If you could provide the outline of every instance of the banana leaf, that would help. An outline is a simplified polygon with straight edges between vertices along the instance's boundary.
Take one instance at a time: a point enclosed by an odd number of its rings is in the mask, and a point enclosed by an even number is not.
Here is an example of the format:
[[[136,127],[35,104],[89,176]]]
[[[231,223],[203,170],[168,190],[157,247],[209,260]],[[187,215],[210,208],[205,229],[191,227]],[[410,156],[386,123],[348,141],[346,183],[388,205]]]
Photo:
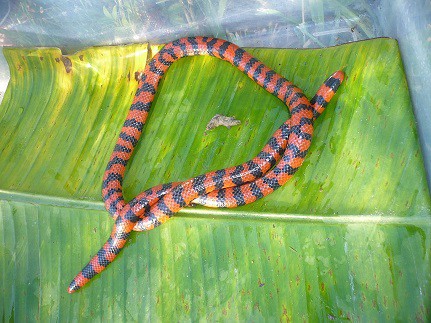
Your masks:
[[[348,77],[324,113],[316,122],[312,146],[304,164],[291,181],[272,194],[252,204],[234,209],[185,208],[164,225],[150,232],[134,233],[125,249],[105,271],[79,292],[69,295],[66,290],[70,281],[109,236],[113,221],[104,209],[100,193],[103,173],[137,87],[137,79],[147,60],[158,48],[143,44],[89,48],[65,57],[57,48],[3,49],[10,68],[11,78],[0,109],[0,296],[0,316],[3,321],[62,321],[71,319],[106,321],[260,320],[305,321],[357,320],[366,321],[429,321],[431,317],[430,267],[431,203],[413,112],[397,43],[391,39],[374,39],[330,48],[306,50],[282,49],[249,49],[251,53],[296,84],[310,99],[328,75],[342,68]],[[229,64],[211,57],[191,57],[182,59],[171,67],[162,82],[140,141],[126,173],[124,188],[127,200],[155,184],[181,180],[209,171],[241,163],[256,155],[269,137],[290,114],[283,104]],[[205,126],[215,114],[233,116],[242,123],[229,129],[221,127],[206,132]]]

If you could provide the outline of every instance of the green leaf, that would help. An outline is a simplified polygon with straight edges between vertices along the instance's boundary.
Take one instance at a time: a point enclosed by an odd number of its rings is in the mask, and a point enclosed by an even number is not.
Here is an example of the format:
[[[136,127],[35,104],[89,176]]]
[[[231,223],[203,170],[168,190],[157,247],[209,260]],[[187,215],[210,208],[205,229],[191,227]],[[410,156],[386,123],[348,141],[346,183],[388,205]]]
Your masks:
[[[117,21],[118,13],[117,5],[114,5],[112,10],[112,14],[111,14],[113,18],[113,20]]]
[[[111,12],[110,14],[108,10],[104,5],[103,8],[103,12],[105,16],[112,19],[112,17]]]
[[[232,210],[187,208],[165,224],[150,232],[132,234],[131,240],[116,261],[89,285],[73,295],[66,292],[69,282],[109,236],[113,221],[104,210],[100,195],[102,176],[137,86],[134,74],[142,70],[147,58],[147,45],[90,48],[64,58],[58,49],[3,49],[11,71],[11,79],[0,109],[0,142],[2,179],[0,185],[0,313],[4,321],[45,320],[63,321],[72,318],[87,320],[169,321],[198,320],[281,320],[430,321],[430,297],[431,204],[406,81],[396,40],[376,39],[331,48],[310,50],[250,49],[251,53],[302,88],[308,97],[312,96],[328,75],[343,67],[347,78],[325,112],[317,121],[312,146],[304,164],[291,181],[274,193],[253,204]],[[183,58],[173,65],[164,78],[135,154],[128,168],[124,184],[126,197],[131,198],[145,189],[163,182],[186,179],[194,175],[244,162],[256,154],[275,130],[288,116],[287,107],[229,64],[210,57]],[[205,134],[205,125],[217,113],[236,117],[243,123],[230,129],[219,127]]]
[[[325,14],[324,16],[325,8],[322,2],[320,2],[313,0],[309,0],[308,3],[309,8],[308,9],[310,12],[312,19],[312,21],[316,24],[324,24],[325,20]]]

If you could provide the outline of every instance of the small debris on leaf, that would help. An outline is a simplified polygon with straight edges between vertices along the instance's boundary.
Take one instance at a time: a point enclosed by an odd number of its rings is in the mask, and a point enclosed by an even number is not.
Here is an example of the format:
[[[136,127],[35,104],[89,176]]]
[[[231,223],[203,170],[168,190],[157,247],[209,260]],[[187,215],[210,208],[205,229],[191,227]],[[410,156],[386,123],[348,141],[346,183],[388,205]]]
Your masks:
[[[65,67],[66,73],[70,73],[72,70],[72,62],[67,56],[63,56],[62,55],[61,60],[63,63]]]
[[[235,126],[241,124],[241,121],[236,119],[233,117],[225,116],[220,114],[216,114],[208,123],[206,127],[207,132],[208,131],[220,126],[224,126],[230,129],[230,127]]]

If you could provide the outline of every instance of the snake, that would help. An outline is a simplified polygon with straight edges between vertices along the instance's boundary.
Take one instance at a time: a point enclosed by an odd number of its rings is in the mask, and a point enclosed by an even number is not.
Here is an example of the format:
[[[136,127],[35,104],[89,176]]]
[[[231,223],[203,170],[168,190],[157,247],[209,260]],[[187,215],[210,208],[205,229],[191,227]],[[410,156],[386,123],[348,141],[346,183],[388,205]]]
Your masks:
[[[251,203],[273,192],[289,180],[302,164],[311,144],[315,120],[324,110],[344,79],[344,71],[337,71],[325,81],[311,101],[307,99],[302,90],[243,49],[229,41],[212,37],[198,36],[178,39],[165,45],[148,63],[140,78],[137,90],[105,171],[102,186],[102,196],[107,210],[115,220],[110,236],[100,250],[71,282],[68,289],[69,294],[79,290],[107,267],[123,249],[132,231],[149,231],[164,223],[182,208],[194,203],[212,207],[235,207]],[[208,55],[230,63],[267,91],[277,97],[289,108],[290,116],[274,133],[257,156],[243,164],[214,171],[199,175],[185,181],[163,184],[144,191],[127,203],[123,195],[123,180],[127,165],[140,138],[147,118],[161,80],[171,65],[182,57]]]

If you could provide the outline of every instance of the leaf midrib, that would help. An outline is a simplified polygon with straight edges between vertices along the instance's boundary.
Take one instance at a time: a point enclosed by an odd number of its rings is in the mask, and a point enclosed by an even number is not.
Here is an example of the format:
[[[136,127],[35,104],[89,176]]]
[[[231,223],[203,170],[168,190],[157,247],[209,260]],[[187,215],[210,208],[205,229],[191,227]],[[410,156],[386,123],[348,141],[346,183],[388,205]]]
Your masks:
[[[235,219],[247,221],[248,220],[258,219],[263,221],[268,220],[279,220],[293,222],[316,223],[339,224],[369,224],[374,225],[378,224],[403,225],[415,225],[431,227],[431,214],[425,210],[412,216],[406,216],[390,214],[384,214],[381,212],[374,214],[340,214],[334,215],[312,214],[299,213],[255,212],[248,210],[234,209],[236,210],[221,209],[198,207],[185,208],[180,211],[181,217],[190,218],[210,218],[214,220],[219,219]],[[27,203],[34,205],[40,205],[58,207],[62,207],[100,211],[105,211],[104,203],[101,201],[88,201],[70,198],[43,195],[4,190],[0,190],[0,200]]]

